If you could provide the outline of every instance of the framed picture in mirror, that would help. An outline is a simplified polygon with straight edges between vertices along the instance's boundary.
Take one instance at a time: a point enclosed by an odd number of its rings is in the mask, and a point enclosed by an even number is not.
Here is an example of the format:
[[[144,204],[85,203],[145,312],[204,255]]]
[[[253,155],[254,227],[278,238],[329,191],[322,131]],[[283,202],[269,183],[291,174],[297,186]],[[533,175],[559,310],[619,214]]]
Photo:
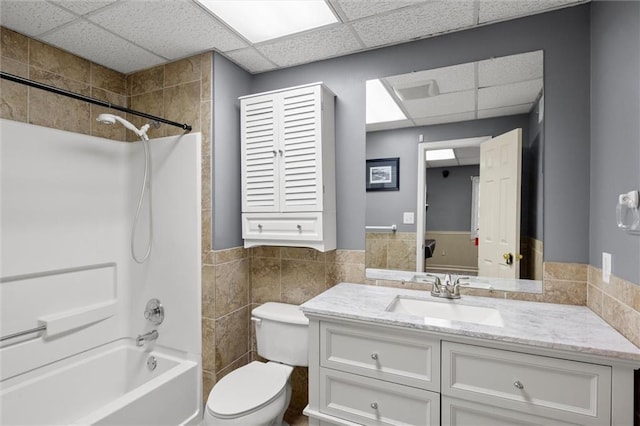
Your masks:
[[[366,160],[366,191],[399,191],[399,157],[395,158],[375,159]]]

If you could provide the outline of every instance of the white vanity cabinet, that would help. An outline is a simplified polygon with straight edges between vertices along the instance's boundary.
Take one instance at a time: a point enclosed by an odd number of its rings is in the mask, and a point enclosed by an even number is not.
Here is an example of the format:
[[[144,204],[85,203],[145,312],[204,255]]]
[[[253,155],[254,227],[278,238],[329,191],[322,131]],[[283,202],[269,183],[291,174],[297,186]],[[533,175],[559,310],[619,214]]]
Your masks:
[[[334,107],[335,95],[320,82],[297,87],[241,97],[241,148],[242,232],[246,247],[261,245],[302,246],[324,251],[336,249],[335,154]]]
[[[546,349],[529,351],[523,347],[476,339],[355,321],[306,313],[310,320],[309,383],[309,405],[305,411],[310,418],[310,425],[454,425],[458,426],[571,425],[626,425],[632,423],[632,369],[627,366],[622,368],[600,359],[595,363],[579,354],[572,358],[565,353]]]

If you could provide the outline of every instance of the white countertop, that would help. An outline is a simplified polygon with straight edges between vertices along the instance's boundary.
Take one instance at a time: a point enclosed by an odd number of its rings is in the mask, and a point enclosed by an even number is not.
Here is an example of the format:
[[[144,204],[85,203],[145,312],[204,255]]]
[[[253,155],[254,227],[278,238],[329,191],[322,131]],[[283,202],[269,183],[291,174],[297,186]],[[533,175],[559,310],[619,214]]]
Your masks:
[[[640,349],[629,341],[588,308],[584,306],[577,306],[468,296],[463,295],[461,299],[453,300],[431,297],[430,292],[359,284],[341,283],[301,305],[303,313],[322,315],[368,322],[491,340],[499,342],[523,344],[536,347],[609,357],[640,362]],[[505,326],[499,327],[466,322],[450,321],[385,311],[398,295],[444,303],[457,303],[466,305],[496,308],[502,317]]]

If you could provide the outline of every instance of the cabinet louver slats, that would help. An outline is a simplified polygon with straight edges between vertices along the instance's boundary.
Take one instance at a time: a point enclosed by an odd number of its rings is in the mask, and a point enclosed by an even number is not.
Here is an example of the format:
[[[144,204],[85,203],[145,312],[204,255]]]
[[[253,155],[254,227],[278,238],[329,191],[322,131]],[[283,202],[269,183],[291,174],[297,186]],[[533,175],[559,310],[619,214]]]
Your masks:
[[[244,97],[241,99],[242,145],[243,236],[246,248],[257,245],[280,245],[312,247],[322,251],[335,249],[335,195],[334,144],[334,95],[321,83]]]

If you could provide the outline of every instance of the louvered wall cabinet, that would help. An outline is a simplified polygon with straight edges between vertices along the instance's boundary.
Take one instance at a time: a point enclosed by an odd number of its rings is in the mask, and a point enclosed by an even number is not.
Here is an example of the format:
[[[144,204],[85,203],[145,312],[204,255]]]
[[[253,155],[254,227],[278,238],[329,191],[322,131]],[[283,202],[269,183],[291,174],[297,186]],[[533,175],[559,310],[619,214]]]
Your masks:
[[[336,96],[320,82],[307,85],[241,97],[242,229],[245,247],[264,245],[308,247],[327,252],[336,248],[335,155],[334,105]]]

